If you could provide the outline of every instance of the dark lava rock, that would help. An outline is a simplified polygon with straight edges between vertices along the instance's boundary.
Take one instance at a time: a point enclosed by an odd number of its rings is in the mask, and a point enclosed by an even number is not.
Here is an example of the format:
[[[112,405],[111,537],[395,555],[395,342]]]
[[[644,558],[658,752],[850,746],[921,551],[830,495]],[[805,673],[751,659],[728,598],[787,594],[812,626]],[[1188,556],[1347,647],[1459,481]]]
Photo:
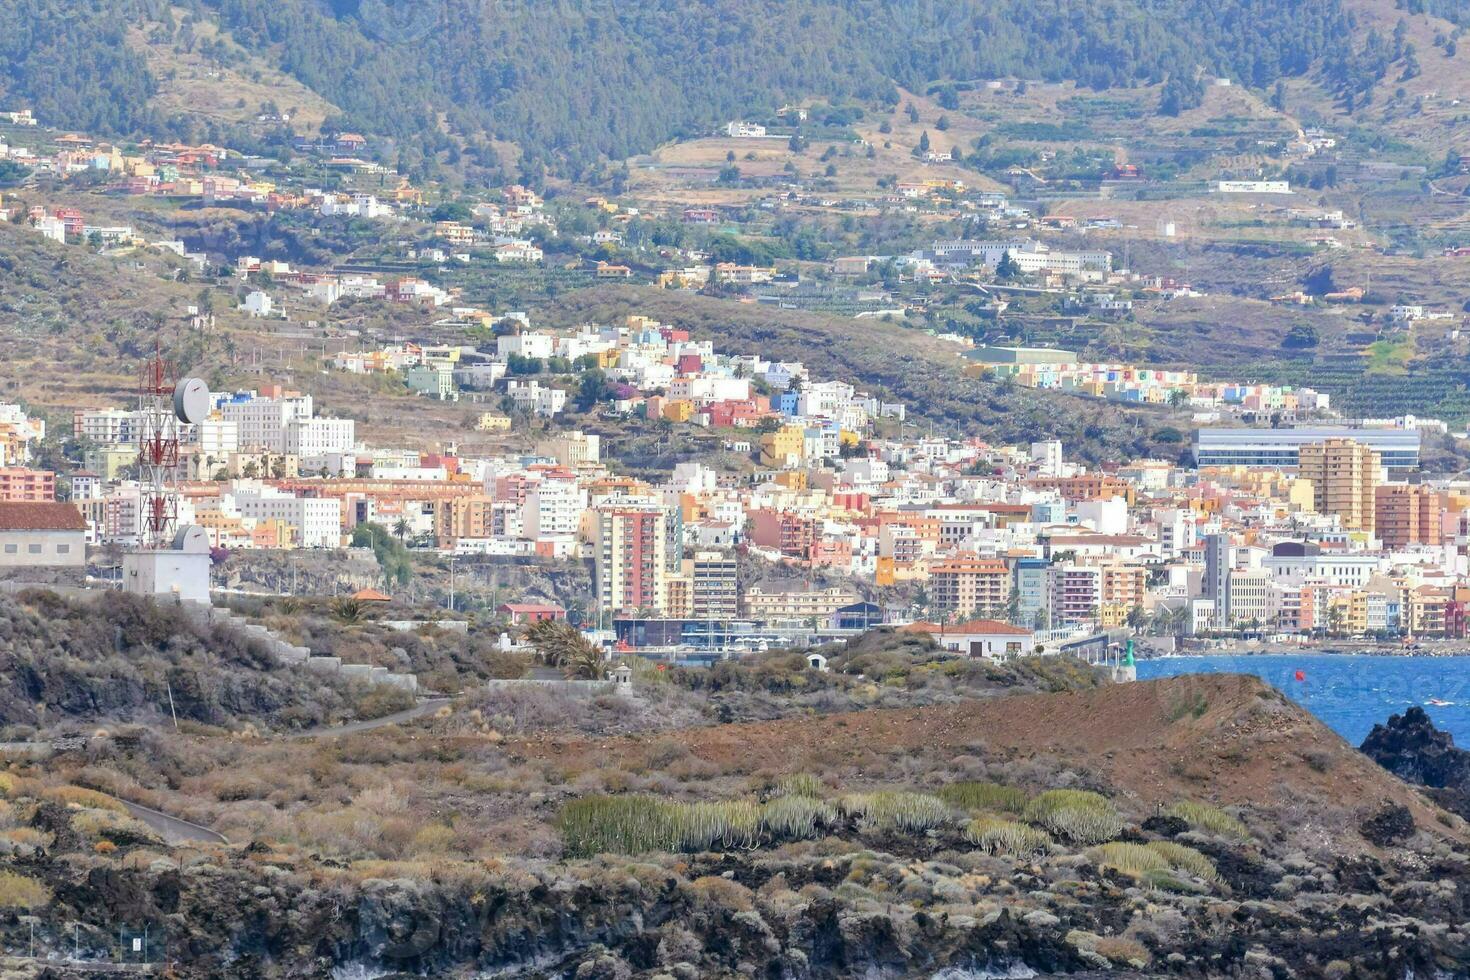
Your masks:
[[[1144,831],[1166,838],[1174,837],[1189,830],[1189,824],[1180,818],[1164,815],[1156,815],[1148,818],[1141,825]]]
[[[1399,843],[1415,834],[1416,826],[1411,813],[1408,808],[1400,804],[1386,803],[1381,809],[1363,821],[1359,828],[1363,837],[1371,843],[1378,846],[1387,846]]]
[[[1437,729],[1421,707],[1414,706],[1401,715],[1393,715],[1386,724],[1376,725],[1359,748],[1377,763],[1406,781],[1436,790],[1432,795],[1441,805],[1470,820],[1470,751],[1455,747],[1452,736]]]

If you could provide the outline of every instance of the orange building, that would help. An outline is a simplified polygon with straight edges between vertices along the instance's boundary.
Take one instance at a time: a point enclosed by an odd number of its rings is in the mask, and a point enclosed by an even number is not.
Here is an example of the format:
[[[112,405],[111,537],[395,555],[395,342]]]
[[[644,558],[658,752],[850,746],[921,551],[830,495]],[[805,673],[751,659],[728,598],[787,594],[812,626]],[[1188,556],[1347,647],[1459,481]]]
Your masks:
[[[56,497],[56,477],[54,472],[45,470],[37,470],[21,467],[0,467],[0,501],[33,503],[54,501]]]
[[[1012,582],[1010,572],[1004,560],[962,556],[943,560],[930,567],[930,591],[935,612],[946,618],[966,619],[977,616],[988,619],[1003,616],[1010,597]]]
[[[1375,487],[1375,531],[1385,548],[1396,549],[1416,544],[1437,545],[1442,543],[1441,515],[1443,503],[1441,495],[1421,485],[1397,484],[1386,484]]]

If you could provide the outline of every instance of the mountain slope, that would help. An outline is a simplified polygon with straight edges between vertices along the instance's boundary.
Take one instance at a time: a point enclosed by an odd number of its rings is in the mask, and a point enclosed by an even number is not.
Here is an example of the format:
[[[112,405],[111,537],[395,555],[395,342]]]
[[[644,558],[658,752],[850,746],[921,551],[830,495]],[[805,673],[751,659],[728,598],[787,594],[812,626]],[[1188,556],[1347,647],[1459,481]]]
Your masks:
[[[1095,89],[1172,78],[1168,99],[1187,106],[1199,98],[1198,70],[1226,75],[1259,87],[1307,71],[1322,57],[1345,46],[1354,25],[1341,0],[1221,0],[1102,0],[1084,7],[1061,0],[963,0],[948,4],[915,4],[892,0],[713,0],[696,8],[669,0],[603,6],[484,3],[472,0],[194,0],[185,18],[218,20],[230,39],[212,41],[225,61],[236,43],[343,109],[345,124],[388,135],[443,143],[443,121],[461,134],[514,140],[532,153],[585,164],[601,156],[619,158],[728,119],[773,110],[785,100],[820,95],[835,99],[893,100],[895,82],[919,91],[937,82],[1009,75],[1055,80],[1074,79]],[[173,21],[173,10],[162,0],[21,0],[0,16],[0,84],[36,105],[44,118],[61,125],[127,132],[175,125],[152,104],[159,82],[143,57],[123,44],[123,22]],[[69,85],[60,72],[79,65],[80,86]]]

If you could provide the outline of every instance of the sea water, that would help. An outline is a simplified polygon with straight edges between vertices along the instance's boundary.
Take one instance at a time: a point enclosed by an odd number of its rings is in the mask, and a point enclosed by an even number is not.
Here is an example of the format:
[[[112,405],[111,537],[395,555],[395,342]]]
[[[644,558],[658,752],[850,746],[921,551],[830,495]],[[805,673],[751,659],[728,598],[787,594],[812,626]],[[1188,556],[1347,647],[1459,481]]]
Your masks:
[[[1440,657],[1329,654],[1276,655],[1172,657],[1137,661],[1139,681],[1197,673],[1236,673],[1257,675],[1303,706],[1356,747],[1374,726],[1414,705],[1422,706],[1439,729],[1450,732],[1458,746],[1470,748],[1470,657]],[[1431,699],[1452,702],[1442,706],[1426,703]]]

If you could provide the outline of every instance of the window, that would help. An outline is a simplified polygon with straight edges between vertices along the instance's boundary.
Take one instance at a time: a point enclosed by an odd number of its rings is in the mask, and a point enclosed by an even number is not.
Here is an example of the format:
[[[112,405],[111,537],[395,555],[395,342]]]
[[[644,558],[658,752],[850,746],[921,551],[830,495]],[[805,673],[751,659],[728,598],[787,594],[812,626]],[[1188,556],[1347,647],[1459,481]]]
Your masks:
[[[14,544],[5,544],[4,549],[4,554],[18,554],[18,545]]]
[[[70,553],[71,549],[69,544],[58,544],[56,547],[56,553],[60,555]]]
[[[38,543],[30,544],[28,544],[27,549],[29,554],[38,555],[42,553],[42,545]]]

